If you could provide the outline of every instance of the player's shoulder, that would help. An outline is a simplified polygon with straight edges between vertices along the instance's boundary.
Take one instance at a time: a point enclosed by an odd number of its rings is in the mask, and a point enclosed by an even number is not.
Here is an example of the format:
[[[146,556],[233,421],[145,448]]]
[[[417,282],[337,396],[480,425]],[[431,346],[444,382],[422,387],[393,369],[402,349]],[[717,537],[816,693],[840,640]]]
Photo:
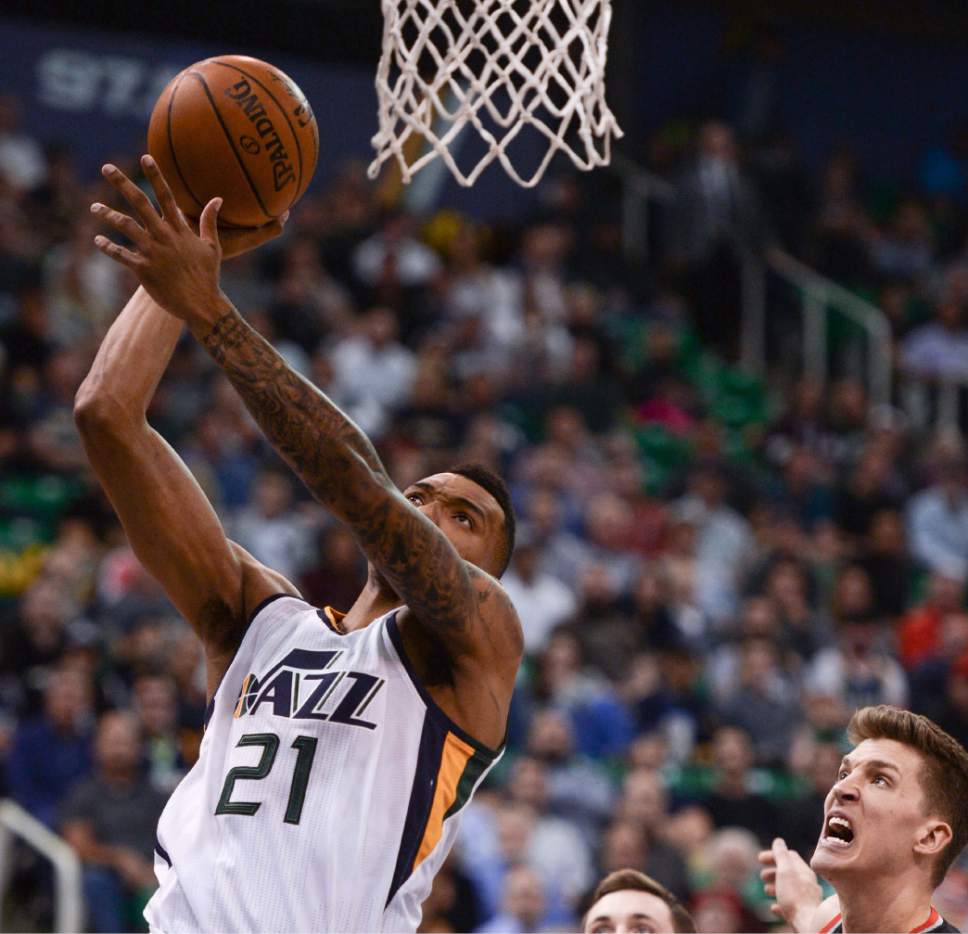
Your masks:
[[[509,644],[505,647],[510,650],[516,647],[519,655],[523,653],[523,631],[520,619],[512,600],[498,579],[474,565],[467,563],[474,589],[478,614],[489,627],[495,627]]]

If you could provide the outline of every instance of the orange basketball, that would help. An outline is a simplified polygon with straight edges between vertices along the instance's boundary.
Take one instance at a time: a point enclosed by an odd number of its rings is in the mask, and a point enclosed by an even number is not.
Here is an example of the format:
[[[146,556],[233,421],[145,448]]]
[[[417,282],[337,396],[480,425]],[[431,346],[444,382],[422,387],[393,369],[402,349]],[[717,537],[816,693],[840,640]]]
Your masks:
[[[299,87],[279,69],[258,59],[239,55],[223,55],[196,63],[174,77],[155,103],[148,130],[148,149],[165,175],[180,209],[196,219],[207,202],[217,196],[225,199],[218,220],[223,225],[251,227],[264,225],[291,208],[308,187],[317,162],[319,141],[317,124],[310,105]]]

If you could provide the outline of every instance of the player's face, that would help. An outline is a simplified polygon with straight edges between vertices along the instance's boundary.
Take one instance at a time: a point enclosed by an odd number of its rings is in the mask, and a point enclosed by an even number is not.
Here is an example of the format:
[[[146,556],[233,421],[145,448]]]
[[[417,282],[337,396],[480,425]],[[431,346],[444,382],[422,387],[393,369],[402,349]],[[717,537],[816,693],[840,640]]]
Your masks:
[[[810,865],[820,875],[832,881],[846,873],[860,873],[887,876],[903,873],[914,864],[915,845],[932,822],[925,815],[923,793],[918,777],[924,766],[920,754],[910,747],[890,739],[868,739],[860,743],[840,764],[834,785],[826,797],[824,820],[819,841]]]
[[[670,908],[664,900],[654,894],[637,890],[622,890],[606,894],[593,905],[586,916],[583,934],[631,934],[635,932],[674,932],[675,928]]]
[[[405,489],[403,496],[441,529],[462,558],[492,574],[500,571],[497,565],[503,531],[504,516],[501,508],[493,496],[476,483],[459,474],[440,473],[416,482]]]

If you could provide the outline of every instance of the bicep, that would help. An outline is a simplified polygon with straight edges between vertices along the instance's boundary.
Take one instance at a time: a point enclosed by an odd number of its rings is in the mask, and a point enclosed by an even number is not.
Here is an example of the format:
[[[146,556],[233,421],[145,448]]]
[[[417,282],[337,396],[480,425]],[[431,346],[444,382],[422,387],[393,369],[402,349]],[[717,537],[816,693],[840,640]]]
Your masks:
[[[100,431],[81,428],[88,457],[121,522],[133,550],[143,565],[162,585],[172,602],[191,624],[207,648],[227,649],[241,630],[243,610],[242,567],[230,546],[214,509],[180,457],[156,431],[144,422]]]

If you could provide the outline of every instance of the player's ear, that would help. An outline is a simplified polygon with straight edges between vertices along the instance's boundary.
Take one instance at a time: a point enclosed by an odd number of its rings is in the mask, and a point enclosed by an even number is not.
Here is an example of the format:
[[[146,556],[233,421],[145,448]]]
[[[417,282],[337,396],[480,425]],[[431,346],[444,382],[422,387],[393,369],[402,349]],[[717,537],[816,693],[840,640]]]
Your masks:
[[[923,825],[914,848],[916,853],[929,856],[935,855],[945,848],[952,839],[953,834],[949,824],[943,821],[933,820]]]

